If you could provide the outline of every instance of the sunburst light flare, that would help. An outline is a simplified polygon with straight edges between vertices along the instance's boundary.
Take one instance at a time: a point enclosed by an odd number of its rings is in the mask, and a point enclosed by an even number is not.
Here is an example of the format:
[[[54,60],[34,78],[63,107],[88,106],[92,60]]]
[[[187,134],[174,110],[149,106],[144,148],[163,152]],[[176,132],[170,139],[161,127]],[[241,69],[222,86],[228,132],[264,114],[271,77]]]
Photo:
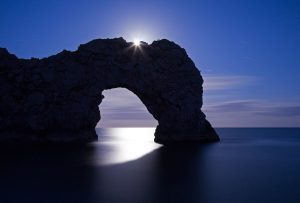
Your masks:
[[[135,46],[140,46],[140,40],[138,39],[134,39],[133,43],[134,43]]]

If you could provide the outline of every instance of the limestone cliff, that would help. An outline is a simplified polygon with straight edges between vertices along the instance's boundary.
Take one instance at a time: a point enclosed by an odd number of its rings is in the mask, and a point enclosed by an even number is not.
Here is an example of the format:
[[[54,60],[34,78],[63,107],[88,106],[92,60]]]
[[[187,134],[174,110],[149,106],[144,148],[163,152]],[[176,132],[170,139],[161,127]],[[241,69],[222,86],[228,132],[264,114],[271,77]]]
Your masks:
[[[14,55],[10,54],[6,49],[0,48],[0,142],[52,142],[91,141],[97,138],[94,128],[100,119],[99,105],[103,99],[102,90],[120,87],[126,88],[138,96],[159,124],[156,129],[155,136],[155,141],[161,143],[192,141],[208,142],[219,140],[217,134],[206,119],[204,114],[201,110],[202,104],[202,86],[203,80],[198,70],[183,48],[172,42],[165,40],[155,41],[149,45],[143,42],[137,47],[121,38],[114,39],[98,39],[82,45],[74,52],[64,51],[48,58],[38,59],[33,58],[29,60],[19,59]]]

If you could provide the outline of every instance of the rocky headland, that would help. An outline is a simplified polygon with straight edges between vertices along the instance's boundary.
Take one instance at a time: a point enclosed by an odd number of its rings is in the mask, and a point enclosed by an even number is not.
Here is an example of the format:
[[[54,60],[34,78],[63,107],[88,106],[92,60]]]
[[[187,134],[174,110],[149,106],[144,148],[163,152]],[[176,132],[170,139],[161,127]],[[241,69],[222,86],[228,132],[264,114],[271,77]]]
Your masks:
[[[17,143],[38,142],[86,142],[98,139],[94,128],[101,118],[99,106],[103,98],[102,91],[109,89],[121,87],[126,88],[134,93],[143,103],[159,124],[156,129],[155,136],[155,141],[159,143],[194,142],[210,142],[219,140],[218,136],[201,110],[202,104],[203,80],[199,71],[184,49],[172,42],[165,39],[156,41],[151,44],[141,42],[140,46],[136,46],[132,43],[128,43],[122,37],[113,39],[97,39],[81,45],[75,52],[65,51],[43,59],[19,59],[4,48],[0,48],[0,142]]]

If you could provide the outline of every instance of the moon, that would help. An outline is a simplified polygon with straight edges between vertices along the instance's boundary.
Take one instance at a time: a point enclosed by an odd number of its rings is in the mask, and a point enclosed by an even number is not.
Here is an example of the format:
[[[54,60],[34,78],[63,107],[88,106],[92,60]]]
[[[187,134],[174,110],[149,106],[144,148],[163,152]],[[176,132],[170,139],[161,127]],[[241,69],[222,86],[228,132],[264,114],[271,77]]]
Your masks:
[[[139,46],[140,44],[140,40],[138,39],[134,39],[133,43],[134,43],[135,46]]]

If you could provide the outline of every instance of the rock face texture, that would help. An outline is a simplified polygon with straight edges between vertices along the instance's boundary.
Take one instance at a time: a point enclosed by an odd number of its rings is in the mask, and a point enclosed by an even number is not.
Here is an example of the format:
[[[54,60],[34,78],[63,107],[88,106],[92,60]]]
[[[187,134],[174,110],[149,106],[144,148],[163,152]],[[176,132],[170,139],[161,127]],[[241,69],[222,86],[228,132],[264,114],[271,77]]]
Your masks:
[[[98,139],[94,129],[100,118],[99,105],[103,99],[102,90],[121,87],[126,88],[136,94],[159,124],[156,129],[155,136],[155,142],[164,143],[190,141],[209,142],[219,140],[219,137],[206,119],[204,114],[201,110],[202,104],[202,86],[203,80],[198,70],[183,48],[172,42],[165,40],[154,41],[151,45],[141,42],[140,46],[135,46],[131,43],[127,43],[122,37],[114,39],[98,39],[79,46],[78,50],[73,52],[63,51],[56,55],[41,59],[19,59],[14,55],[9,53],[6,49],[0,48],[0,142],[83,142]]]

